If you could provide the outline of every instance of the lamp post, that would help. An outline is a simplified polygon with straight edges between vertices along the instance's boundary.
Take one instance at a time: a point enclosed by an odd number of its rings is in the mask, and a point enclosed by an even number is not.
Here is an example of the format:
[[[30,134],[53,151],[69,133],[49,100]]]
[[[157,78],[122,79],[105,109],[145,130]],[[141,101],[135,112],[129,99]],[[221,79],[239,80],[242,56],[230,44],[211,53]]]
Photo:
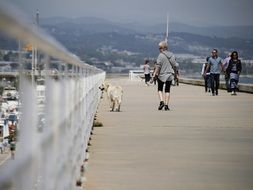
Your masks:
[[[38,57],[38,51],[36,46],[34,44],[32,47],[32,85],[34,84],[35,76],[37,67]],[[39,27],[39,11],[37,8],[35,22],[34,26],[34,30],[37,31],[38,31]]]

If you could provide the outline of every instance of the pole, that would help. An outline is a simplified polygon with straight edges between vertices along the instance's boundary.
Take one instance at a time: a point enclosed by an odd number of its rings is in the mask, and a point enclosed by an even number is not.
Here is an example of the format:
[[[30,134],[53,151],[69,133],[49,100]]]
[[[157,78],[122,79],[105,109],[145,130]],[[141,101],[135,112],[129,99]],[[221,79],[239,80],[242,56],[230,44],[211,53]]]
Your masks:
[[[32,46],[32,70],[31,75],[32,85],[34,85],[35,76],[36,72],[37,64],[37,56],[38,52],[37,51],[37,46],[36,48],[34,43]],[[37,31],[38,31],[39,17],[39,11],[37,8],[36,15],[34,26],[34,30]]]
[[[169,15],[167,12],[167,22],[166,33],[165,42],[168,43],[168,39],[169,29]]]
[[[35,48],[33,44],[32,47],[32,66],[31,70],[32,68],[31,73],[32,87],[34,84],[34,61],[35,63],[34,59],[35,55],[34,51],[35,53]]]
[[[38,51],[36,46],[35,49],[35,55],[34,66],[34,70],[35,74],[36,74],[38,62]],[[38,31],[39,29],[39,10],[37,9],[36,13],[36,17],[35,30]]]

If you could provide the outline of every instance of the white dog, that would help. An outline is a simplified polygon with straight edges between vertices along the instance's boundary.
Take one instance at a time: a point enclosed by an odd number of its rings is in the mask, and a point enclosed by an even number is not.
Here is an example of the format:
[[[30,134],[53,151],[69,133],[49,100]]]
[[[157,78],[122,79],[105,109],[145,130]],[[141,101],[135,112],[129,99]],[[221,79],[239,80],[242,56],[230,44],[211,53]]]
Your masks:
[[[101,84],[103,85],[99,88],[103,91],[104,89],[107,94],[110,104],[110,111],[118,111],[119,113],[120,109],[122,100],[123,92],[123,90],[121,86],[113,86],[113,85],[109,83],[104,83],[106,84]]]

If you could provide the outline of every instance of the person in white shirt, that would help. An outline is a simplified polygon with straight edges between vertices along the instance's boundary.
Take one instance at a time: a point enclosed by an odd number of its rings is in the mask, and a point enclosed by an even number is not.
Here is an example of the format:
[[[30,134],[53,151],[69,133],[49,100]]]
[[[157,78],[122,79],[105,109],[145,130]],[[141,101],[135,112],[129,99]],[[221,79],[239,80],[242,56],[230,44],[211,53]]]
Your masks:
[[[150,67],[148,63],[149,63],[149,59],[148,61],[146,58],[145,63],[143,66],[144,74],[145,78],[145,82],[148,86],[149,85],[148,82],[149,82],[151,78],[150,73]]]

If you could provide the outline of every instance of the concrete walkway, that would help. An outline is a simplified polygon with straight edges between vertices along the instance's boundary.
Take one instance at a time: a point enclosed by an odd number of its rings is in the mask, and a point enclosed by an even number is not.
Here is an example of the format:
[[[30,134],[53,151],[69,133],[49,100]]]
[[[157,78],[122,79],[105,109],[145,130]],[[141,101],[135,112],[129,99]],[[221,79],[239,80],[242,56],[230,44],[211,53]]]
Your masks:
[[[109,112],[107,98],[103,98],[99,107],[98,116],[104,127],[95,128],[92,143],[90,159],[86,176],[85,190],[202,190],[253,190],[253,94],[238,93],[238,96],[232,96],[221,90],[219,96],[214,97],[204,91],[204,87],[185,85],[181,84],[177,87],[172,87],[171,111],[157,111],[158,101],[155,86],[146,87],[143,82],[132,82],[127,79],[113,78],[109,80],[115,84],[121,84],[124,90],[122,113]]]
[[[0,152],[0,168],[1,170],[1,166],[7,162],[10,158],[11,157],[10,152],[9,150],[5,150],[2,154]]]

